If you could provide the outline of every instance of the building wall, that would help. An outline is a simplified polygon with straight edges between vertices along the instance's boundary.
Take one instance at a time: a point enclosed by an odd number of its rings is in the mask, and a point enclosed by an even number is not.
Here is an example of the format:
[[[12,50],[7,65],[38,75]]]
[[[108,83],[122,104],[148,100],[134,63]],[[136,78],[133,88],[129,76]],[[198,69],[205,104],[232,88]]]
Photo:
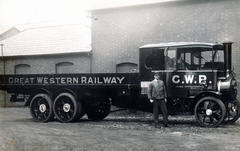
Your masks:
[[[200,42],[221,43],[224,41],[233,41],[232,63],[235,70],[238,86],[240,83],[240,57],[239,53],[240,49],[240,0],[216,0],[212,1],[204,0],[199,1],[197,0],[192,0],[190,1],[186,0],[184,1],[159,3],[158,4],[126,7],[110,9],[94,10],[91,12],[92,18],[92,46],[94,59],[93,62],[93,72],[115,72],[115,62],[120,59],[129,58],[136,58],[138,61],[138,50],[140,46],[153,43],[176,42]]]
[[[9,98],[6,98],[10,96],[7,96],[6,92],[5,92],[1,90],[0,91],[0,107],[2,107],[6,106],[6,100],[8,99],[9,101]],[[0,59],[0,74],[4,74],[4,62],[2,56]]]
[[[14,70],[15,65],[23,64],[27,64],[30,65],[30,73],[33,74],[51,74],[56,73],[55,69],[55,65],[62,62],[69,62],[73,63],[73,73],[89,73],[90,71],[90,59],[88,56],[88,54],[73,54],[71,55],[59,55],[39,56],[35,56],[15,57],[9,57],[6,59],[5,66],[5,73],[8,74],[14,74],[15,72],[15,68]]]
[[[204,0],[199,1],[195,0],[190,1],[186,0],[185,1],[160,3],[152,5],[147,5],[116,8],[112,9],[92,10],[91,14],[92,20],[92,38],[93,60],[93,72],[115,72],[115,66],[117,61],[125,58],[138,60],[138,48],[143,45],[153,43],[189,41],[208,42],[214,43],[216,42],[221,43],[226,40],[230,40],[234,42],[233,47],[233,64],[239,80],[240,65],[238,52],[240,48],[240,8],[239,10],[240,1],[236,0],[230,0],[226,1],[222,0],[216,0],[212,1]]]
[[[89,73],[91,72],[90,61],[89,55],[86,53],[75,53],[77,54],[59,55],[38,56],[13,57],[9,57],[5,58],[5,74],[15,74],[15,69],[13,68],[17,65],[22,64],[26,64],[30,65],[30,73],[33,74],[51,74],[56,73],[55,69],[55,65],[62,62],[69,62],[73,63],[72,72],[73,73]],[[23,106],[24,103],[19,102],[13,103],[9,101],[10,99],[10,95],[5,92],[0,90],[0,107],[19,106]],[[0,74],[4,74],[4,68],[3,61],[1,58],[0,63]]]

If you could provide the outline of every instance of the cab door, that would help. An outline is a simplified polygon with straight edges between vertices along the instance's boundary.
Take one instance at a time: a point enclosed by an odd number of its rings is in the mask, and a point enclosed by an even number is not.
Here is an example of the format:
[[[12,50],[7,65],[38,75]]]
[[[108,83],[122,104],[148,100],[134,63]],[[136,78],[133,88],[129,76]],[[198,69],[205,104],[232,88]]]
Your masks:
[[[200,74],[196,71],[198,71],[200,67],[200,58],[197,57],[193,55],[192,47],[186,47],[186,46],[182,48],[180,47],[170,47],[166,50],[165,55],[165,75],[164,79],[165,81],[168,94],[168,97],[174,97],[172,98],[179,97],[188,97],[189,95],[189,90],[193,88],[191,87],[196,87],[201,79],[200,80],[198,75]],[[200,75],[200,78],[204,78],[202,80],[205,78],[201,77]]]
[[[168,97],[178,97],[182,95],[186,96],[185,92],[186,93],[183,89],[179,89],[179,87],[172,81],[175,79],[173,79],[177,74],[177,77],[181,75],[179,74],[182,74],[182,70],[181,72],[178,71],[180,67],[180,66],[184,69],[183,65],[181,65],[177,62],[179,61],[176,59],[180,57],[177,57],[177,48],[175,47],[169,47],[169,48],[165,50],[164,57],[165,59],[164,68],[162,80],[165,82],[166,90],[167,88],[167,93]]]
[[[167,65],[170,61],[172,66],[170,67],[166,66],[165,69],[165,81],[168,93],[168,97],[178,98],[181,97],[188,97],[192,95],[193,95],[193,91],[199,92],[202,91],[204,84],[209,86],[207,87],[211,87],[214,82],[214,77],[213,70],[201,70],[202,66],[202,65],[205,60],[201,54],[201,50],[203,52],[207,51],[211,52],[212,49],[199,46],[186,46],[182,47],[171,47],[165,51],[165,58],[167,58],[165,64]]]

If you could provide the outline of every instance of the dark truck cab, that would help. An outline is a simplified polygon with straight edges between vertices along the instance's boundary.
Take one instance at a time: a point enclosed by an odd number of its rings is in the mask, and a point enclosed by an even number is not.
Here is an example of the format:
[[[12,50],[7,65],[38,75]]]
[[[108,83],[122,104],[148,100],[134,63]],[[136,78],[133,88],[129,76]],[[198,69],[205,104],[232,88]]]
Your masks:
[[[62,122],[72,122],[80,119],[83,115],[87,114],[88,118],[94,120],[101,120],[108,116],[111,105],[123,108],[134,109],[148,112],[152,112],[152,105],[147,98],[147,90],[149,82],[153,79],[153,72],[161,72],[161,78],[165,83],[167,90],[167,106],[170,115],[182,115],[184,114],[195,115],[197,121],[201,126],[210,127],[214,127],[224,122],[229,123],[235,122],[239,117],[239,103],[236,98],[237,94],[237,85],[231,65],[231,42],[225,42],[223,44],[216,44],[194,42],[164,43],[146,45],[139,48],[139,72],[119,73],[88,73],[66,74],[37,74],[15,75],[0,75],[0,89],[8,92],[12,96],[10,101],[25,101],[25,106],[29,106],[31,115],[35,121],[42,122],[46,122],[50,121],[55,117]]]
[[[235,80],[234,73],[231,66],[232,62],[231,56],[232,52],[231,48],[232,42],[225,42],[223,44],[216,44],[192,42],[182,42],[178,43],[171,43],[153,44],[142,46],[140,49],[140,57],[141,91],[142,97],[146,96],[147,87],[153,76],[151,73],[156,72],[162,72],[162,79],[165,83],[167,89],[168,99],[167,103],[169,114],[175,115],[176,114],[194,114],[198,123],[203,126],[210,127],[219,125],[224,121],[230,123],[235,122],[239,116],[239,103],[237,99],[237,81]]]

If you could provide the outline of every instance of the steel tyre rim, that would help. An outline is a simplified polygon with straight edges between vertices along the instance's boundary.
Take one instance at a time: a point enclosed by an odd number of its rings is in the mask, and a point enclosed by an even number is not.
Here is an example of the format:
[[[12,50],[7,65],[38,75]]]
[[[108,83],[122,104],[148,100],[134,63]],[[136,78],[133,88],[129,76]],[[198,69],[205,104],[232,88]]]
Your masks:
[[[53,105],[54,107],[54,111],[55,115],[60,122],[73,122],[78,116],[80,110],[79,105],[75,98],[72,94],[68,93],[62,93],[56,98]]]
[[[91,112],[87,114],[89,119],[96,120],[102,120],[107,117],[110,112],[111,108],[111,105],[107,102],[106,102],[100,106],[96,109],[92,110]]]
[[[227,107],[227,111],[226,118],[224,120],[227,124],[229,123],[233,123],[237,120],[238,120],[240,114],[239,110],[240,106],[238,100],[236,100],[232,102],[228,102],[226,106]]]
[[[52,106],[52,102],[50,96],[46,94],[36,94],[38,95],[34,96],[31,102],[30,106],[30,110],[31,114],[35,121],[40,122],[47,122],[53,119],[54,114],[53,113]]]
[[[223,120],[226,114],[226,109],[224,105],[221,100],[218,99],[213,97],[206,97],[204,98],[203,98],[196,104],[195,109],[195,116],[197,121],[201,126],[208,127],[215,127],[222,123]]]

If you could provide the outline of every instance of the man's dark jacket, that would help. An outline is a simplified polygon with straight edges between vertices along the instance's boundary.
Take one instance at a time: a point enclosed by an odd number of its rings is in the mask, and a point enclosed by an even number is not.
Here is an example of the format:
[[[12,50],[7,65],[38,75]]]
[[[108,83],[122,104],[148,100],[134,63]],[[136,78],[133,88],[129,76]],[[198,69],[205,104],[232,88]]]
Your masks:
[[[164,99],[168,96],[167,95],[164,82],[162,80],[158,80],[154,79],[149,85],[147,95],[149,100],[150,99],[154,99],[152,100],[159,99]]]

